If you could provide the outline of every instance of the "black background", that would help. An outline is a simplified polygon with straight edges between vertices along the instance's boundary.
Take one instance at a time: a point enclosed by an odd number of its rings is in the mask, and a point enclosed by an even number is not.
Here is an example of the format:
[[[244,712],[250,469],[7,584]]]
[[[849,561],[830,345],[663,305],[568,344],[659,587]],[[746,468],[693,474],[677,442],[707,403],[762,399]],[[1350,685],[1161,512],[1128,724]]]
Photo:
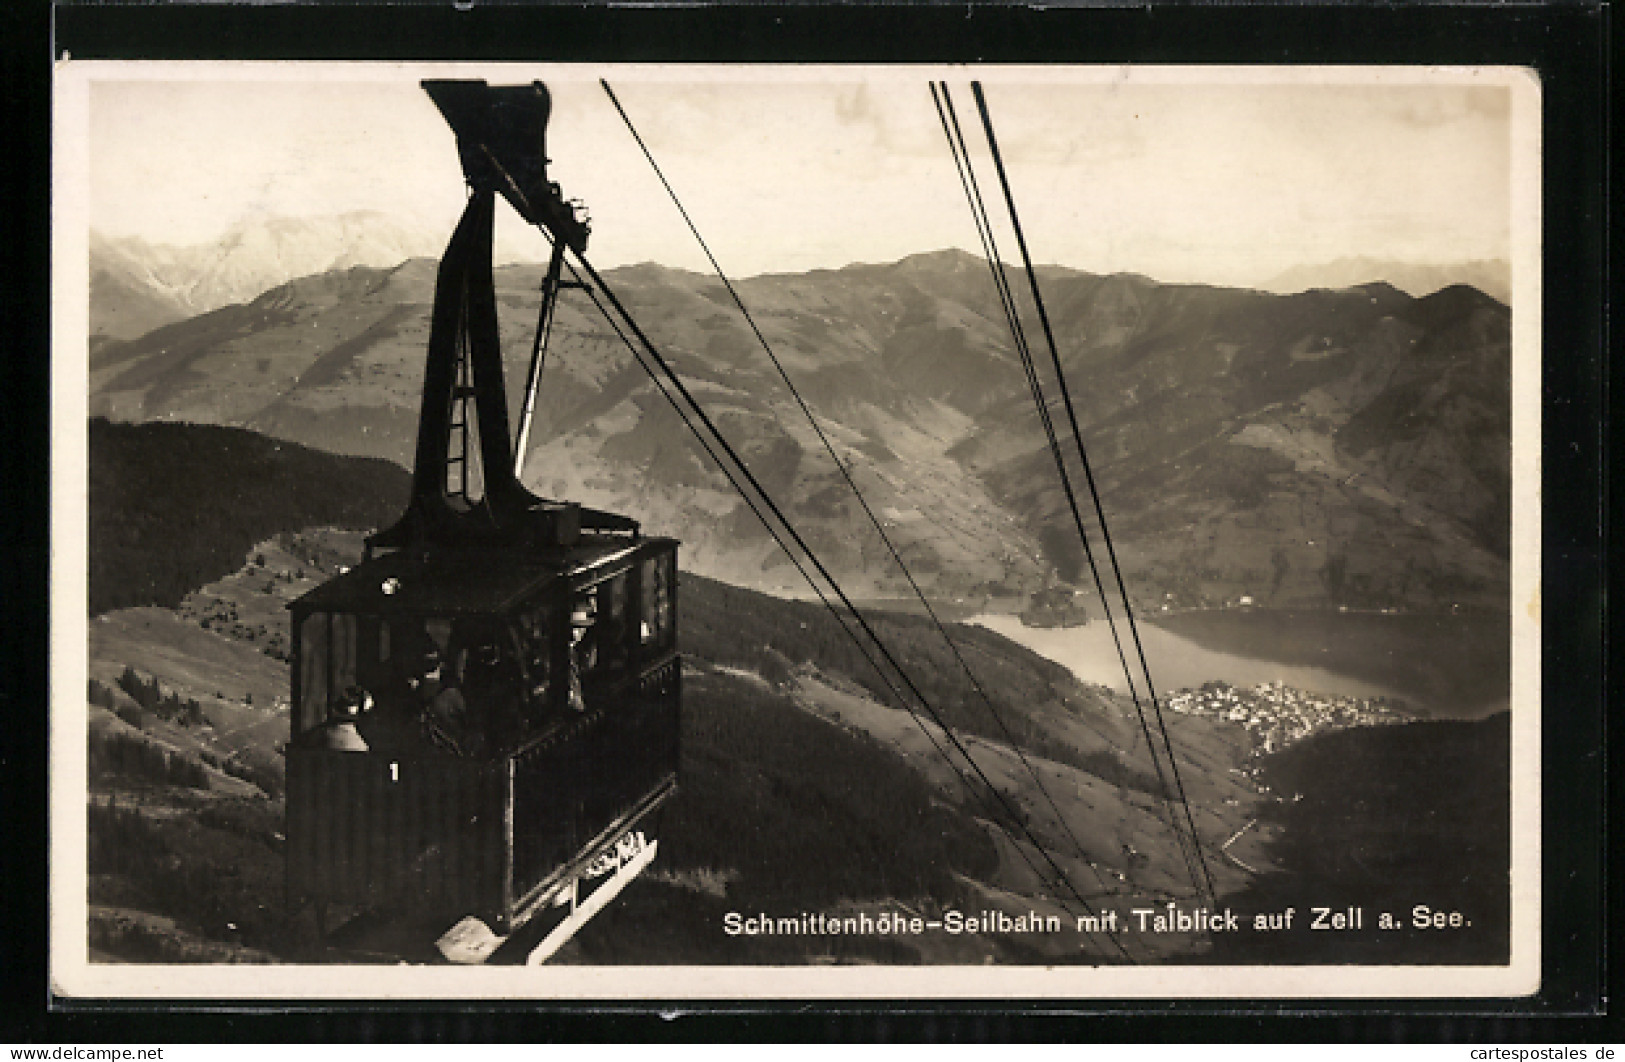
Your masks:
[[[477,1],[466,11],[447,3],[382,5],[184,6],[7,4],[2,7],[7,194],[1,206],[4,445],[0,445],[0,552],[5,634],[0,640],[0,884],[5,898],[0,949],[0,1041],[56,1043],[317,1040],[1110,1040],[1273,1041],[1338,1040],[1619,1042],[1618,1026],[1600,1017],[1606,935],[1604,773],[1619,755],[1604,744],[1605,559],[1620,535],[1607,521],[1609,396],[1605,388],[1609,117],[1605,91],[1616,43],[1608,9],[1586,3],[1533,6],[1184,6],[1117,8],[913,5],[542,8]],[[1002,1003],[670,1005],[662,1018],[650,1004],[599,1007],[434,1005],[305,1007],[281,1015],[251,1006],[91,1004],[50,999],[46,965],[46,817],[49,390],[50,71],[54,56],[81,59],[404,59],[574,61],[1022,62],[1515,64],[1539,70],[1544,99],[1544,475],[1543,990],[1530,1000],[1394,1002],[1080,1002],[1074,1005]]]

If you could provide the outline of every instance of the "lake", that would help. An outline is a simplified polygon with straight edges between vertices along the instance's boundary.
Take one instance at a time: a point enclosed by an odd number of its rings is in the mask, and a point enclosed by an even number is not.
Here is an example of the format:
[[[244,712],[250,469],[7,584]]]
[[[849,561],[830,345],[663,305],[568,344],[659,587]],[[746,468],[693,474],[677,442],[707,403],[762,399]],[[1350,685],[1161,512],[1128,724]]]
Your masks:
[[[1430,616],[1302,611],[1226,610],[1159,616],[1156,622],[1138,622],[1141,640],[1159,696],[1216,679],[1242,687],[1269,681],[1332,695],[1399,698],[1420,715],[1476,719],[1507,707],[1509,699],[1509,640],[1504,616]],[[1107,623],[1098,620],[1072,628],[1030,628],[1013,615],[985,614],[968,619],[1068,668],[1081,679],[1126,692],[1123,670]],[[1119,624],[1124,650],[1137,674],[1137,657],[1126,625]]]

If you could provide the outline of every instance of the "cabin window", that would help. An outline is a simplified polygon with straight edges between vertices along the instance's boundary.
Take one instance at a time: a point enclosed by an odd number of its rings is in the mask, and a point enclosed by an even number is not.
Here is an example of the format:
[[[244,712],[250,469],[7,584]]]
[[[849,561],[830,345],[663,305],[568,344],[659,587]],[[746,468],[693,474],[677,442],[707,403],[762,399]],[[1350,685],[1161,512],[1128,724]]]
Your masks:
[[[673,555],[666,553],[643,561],[641,574],[642,588],[641,601],[640,640],[645,649],[658,650],[669,646],[673,638],[672,608],[674,584]]]
[[[328,616],[324,613],[312,613],[305,618],[299,629],[300,680],[300,699],[297,730],[303,731],[321,723],[326,718],[328,701],[327,664],[327,638]]]
[[[599,611],[596,624],[592,634],[596,644],[597,670],[607,672],[624,670],[628,661],[629,637],[628,623],[629,573],[623,573],[608,580],[598,586]]]
[[[340,614],[331,616],[329,627],[329,638],[331,661],[329,672],[331,677],[329,689],[334,693],[340,694],[357,683],[357,616]]]
[[[307,615],[300,628],[300,692],[299,731],[324,722],[334,700],[357,683],[358,624],[356,615],[317,613]]]
[[[459,620],[450,635],[452,651],[448,657],[450,672],[442,671],[441,680],[448,687],[460,690],[465,709],[460,718],[450,721],[451,736],[467,751],[487,750],[512,744],[526,729],[526,669],[517,641],[507,623],[493,616]]]

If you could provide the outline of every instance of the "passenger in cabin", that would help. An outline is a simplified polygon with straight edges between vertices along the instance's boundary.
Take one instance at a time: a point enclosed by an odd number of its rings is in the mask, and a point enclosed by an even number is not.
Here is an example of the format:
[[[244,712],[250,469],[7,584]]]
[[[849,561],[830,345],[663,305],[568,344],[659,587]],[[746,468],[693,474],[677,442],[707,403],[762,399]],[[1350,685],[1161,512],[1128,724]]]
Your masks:
[[[569,656],[569,706],[573,711],[582,712],[586,709],[579,675],[584,671],[590,671],[596,666],[597,656],[596,639],[591,636],[596,619],[596,599],[590,592],[579,598],[571,616],[571,642]]]
[[[360,687],[352,685],[345,688],[330,706],[328,715],[323,725],[312,728],[305,742],[315,747],[347,752],[366,752],[371,747],[361,730],[372,717],[373,699],[369,693]]]
[[[557,722],[560,716],[583,709],[573,643],[566,649],[570,660],[566,671],[568,680],[557,685],[553,682],[555,642],[549,629],[549,611],[539,607],[520,614],[512,632],[516,642],[516,659],[523,677],[523,688],[525,692],[524,727],[527,732],[545,730]],[[569,637],[578,637],[573,628]]]
[[[375,701],[371,693],[357,685],[349,685],[341,692],[329,715],[329,722],[336,720],[353,722],[371,714],[375,707]]]
[[[410,626],[396,627],[392,653],[387,653],[388,666],[379,668],[365,693],[374,709],[363,713],[357,721],[362,736],[375,751],[406,753],[422,741],[423,690],[426,679],[437,672],[436,650],[426,632],[418,631],[415,639]]]
[[[453,751],[464,752],[462,736],[466,724],[467,706],[462,694],[453,683],[441,659],[439,650],[431,645],[420,654],[417,665],[411,669],[417,675],[407,680],[412,692],[412,703],[418,717],[440,743],[452,745]]]
[[[516,636],[518,640],[520,670],[523,674],[527,698],[534,711],[543,711],[549,706],[551,697],[551,646],[548,638],[545,616],[538,610],[520,615]]]
[[[582,671],[593,671],[597,666],[598,644],[595,628],[597,624],[598,614],[596,597],[590,592],[579,597],[571,614],[572,642],[575,657]]]

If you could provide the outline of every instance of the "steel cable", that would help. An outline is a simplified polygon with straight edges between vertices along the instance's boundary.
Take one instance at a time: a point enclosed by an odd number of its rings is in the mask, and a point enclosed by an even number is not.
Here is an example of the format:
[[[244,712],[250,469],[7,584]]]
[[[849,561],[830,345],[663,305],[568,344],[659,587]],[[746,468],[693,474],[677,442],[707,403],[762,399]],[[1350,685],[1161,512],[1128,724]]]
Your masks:
[[[658,164],[607,80],[600,78],[600,83],[653,170],[782,381],[816,435],[950,652],[1052,811],[1058,824],[1072,844],[1082,862],[1089,867],[1102,889],[1107,888],[1056,802],[982,684],[974,673],[893,542],[791,378],[677,194]]]
[[[1138,631],[1123,576],[1110,535],[1093,472],[1083,444],[1081,432],[1050,322],[1046,311],[1009,182],[998,147],[990,114],[980,82],[972,81],[971,86],[982,121],[1041,323],[1048,345],[1071,429],[1123,606],[1165,749],[1169,758],[1171,771],[1210,898],[1216,903],[1216,892],[1206,860],[1201,851],[1199,837],[1163,715],[1153,686],[1149,667]]]

